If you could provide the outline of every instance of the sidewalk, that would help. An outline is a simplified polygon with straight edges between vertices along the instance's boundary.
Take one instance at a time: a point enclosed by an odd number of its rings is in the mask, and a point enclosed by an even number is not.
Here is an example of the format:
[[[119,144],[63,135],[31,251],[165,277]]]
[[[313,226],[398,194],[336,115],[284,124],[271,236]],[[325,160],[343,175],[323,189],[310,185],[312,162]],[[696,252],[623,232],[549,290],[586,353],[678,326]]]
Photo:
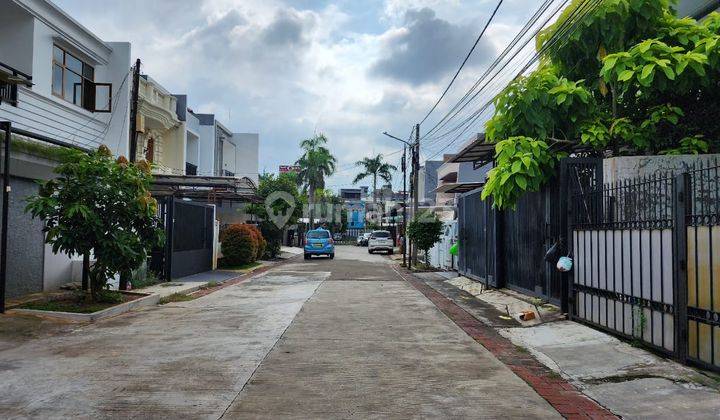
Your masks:
[[[457,277],[449,280],[439,273],[419,273],[414,276],[442,294],[486,325],[492,326],[497,332],[573,385],[584,394],[615,414],[624,418],[718,418],[720,411],[720,376],[694,369],[664,358],[576,322],[562,320],[561,314],[550,305],[540,307],[540,317],[530,322],[521,322],[514,316],[509,321],[506,310],[513,316],[521,310],[532,310],[537,313],[530,299],[496,290],[484,291],[480,284],[464,277]]]

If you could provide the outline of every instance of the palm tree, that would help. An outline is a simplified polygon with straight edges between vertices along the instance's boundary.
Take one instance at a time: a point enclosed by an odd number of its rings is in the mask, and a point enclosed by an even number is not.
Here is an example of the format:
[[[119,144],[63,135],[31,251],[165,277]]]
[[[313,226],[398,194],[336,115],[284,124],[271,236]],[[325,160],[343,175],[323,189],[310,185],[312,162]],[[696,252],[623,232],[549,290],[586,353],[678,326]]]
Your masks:
[[[325,184],[325,177],[329,177],[335,172],[336,164],[336,159],[325,146],[328,140],[325,135],[321,134],[301,141],[300,146],[304,152],[300,159],[296,160],[296,165],[300,166],[300,171],[298,174],[298,182],[304,186],[305,191],[308,195],[309,215],[311,228],[314,228],[314,208],[316,191],[324,190]]]
[[[364,170],[356,176],[353,182],[354,184],[368,177],[372,176],[373,184],[373,207],[376,207],[377,189],[377,185],[378,177],[390,184],[392,180],[392,173],[390,172],[397,170],[397,167],[386,162],[384,162],[382,154],[378,154],[377,156],[370,158],[367,157],[360,161],[356,161],[356,166],[360,167]]]

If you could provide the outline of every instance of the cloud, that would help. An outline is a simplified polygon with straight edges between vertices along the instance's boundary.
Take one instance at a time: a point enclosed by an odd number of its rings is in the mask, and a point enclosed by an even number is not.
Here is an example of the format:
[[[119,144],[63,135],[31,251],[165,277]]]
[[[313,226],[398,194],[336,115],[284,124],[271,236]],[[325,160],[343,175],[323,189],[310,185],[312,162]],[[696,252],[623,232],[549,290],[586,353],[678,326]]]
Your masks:
[[[388,37],[385,43],[383,57],[374,63],[370,69],[371,75],[388,78],[416,85],[431,82],[437,82],[438,78],[443,78],[457,68],[471,46],[478,30],[474,25],[463,25],[453,24],[437,17],[435,12],[431,8],[411,9],[405,12],[405,27]],[[487,62],[494,54],[493,46],[484,37],[476,48],[474,56],[484,57]]]
[[[317,0],[127,0],[120,3],[91,0],[55,0],[64,10],[104,40],[131,41],[133,57],[142,58],[144,71],[173,93],[187,93],[190,107],[199,112],[214,112],[223,124],[238,132],[258,132],[260,136],[260,170],[276,171],[278,165],[294,162],[299,155],[298,141],[320,131],[326,133],[342,170],[364,156],[379,153],[390,154],[401,146],[380,134],[386,131],[405,138],[412,124],[433,104],[477,35],[478,25],[494,1],[422,0],[385,0],[368,2]],[[438,111],[439,116],[473,80],[477,66],[493,56],[483,43],[473,58]],[[342,171],[328,181],[329,186],[349,184],[354,175],[353,169]],[[528,0],[507,0],[521,3],[526,10]],[[399,154],[387,158],[397,165]],[[489,36],[488,41],[497,47],[497,38]],[[513,28],[511,18],[503,28]]]

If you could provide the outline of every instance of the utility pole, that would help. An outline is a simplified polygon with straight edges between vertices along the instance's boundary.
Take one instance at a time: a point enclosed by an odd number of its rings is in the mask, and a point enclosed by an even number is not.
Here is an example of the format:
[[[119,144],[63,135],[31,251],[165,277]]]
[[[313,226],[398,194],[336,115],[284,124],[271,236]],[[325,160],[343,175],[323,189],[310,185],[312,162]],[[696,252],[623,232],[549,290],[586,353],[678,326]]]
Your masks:
[[[0,245],[0,313],[5,313],[5,297],[7,274],[7,255],[9,204],[11,188],[10,181],[10,160],[11,126],[11,122],[8,121],[3,123],[4,131],[4,152],[3,175],[3,186],[2,221]]]
[[[419,166],[420,154],[420,125],[416,123],[415,132],[415,137],[413,159],[413,218],[417,218],[419,203],[419,172],[420,164]],[[412,247],[411,262],[412,266],[417,266],[417,246]]]
[[[407,243],[408,245],[407,236],[407,188],[406,184],[407,152],[407,146],[403,146],[403,155],[401,164],[401,168],[403,173],[403,229],[402,236],[403,244],[402,242],[403,252],[403,266],[407,268]]]
[[[141,60],[137,58],[133,71],[133,77],[130,104],[130,121],[129,128],[130,126],[129,139],[130,142],[129,147],[129,162],[136,162],[137,148],[137,118],[139,94],[139,84]]]

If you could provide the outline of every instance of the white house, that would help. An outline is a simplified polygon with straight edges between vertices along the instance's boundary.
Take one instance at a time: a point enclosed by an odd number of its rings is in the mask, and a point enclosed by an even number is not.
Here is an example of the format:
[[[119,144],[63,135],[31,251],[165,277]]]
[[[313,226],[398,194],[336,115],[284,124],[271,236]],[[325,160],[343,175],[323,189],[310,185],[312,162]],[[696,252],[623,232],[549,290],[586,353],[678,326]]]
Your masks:
[[[258,180],[259,135],[255,133],[234,133],[217,119],[214,114],[193,114],[199,119],[199,136],[198,175],[215,176],[247,177],[257,184]]]
[[[86,148],[95,148],[104,143],[116,154],[128,154],[128,110],[131,80],[130,44],[126,42],[104,42],[49,1],[43,0],[0,0],[0,113],[0,121],[10,121],[14,128]],[[18,137],[16,145],[26,147],[14,150],[11,156],[11,182],[7,288],[7,297],[56,288],[72,279],[72,265],[68,256],[55,254],[43,243],[42,224],[24,213],[25,198],[38,192],[35,180],[49,178],[56,163],[49,154],[38,153],[40,143],[27,140]]]
[[[4,29],[0,40],[0,72],[11,73],[15,70],[32,77],[31,88],[20,84],[15,101],[3,100],[0,110],[0,120],[9,120],[17,127],[60,140],[90,148],[105,144],[115,153],[126,154],[128,147],[128,105],[132,79],[131,70],[130,44],[126,42],[104,42],[50,2],[43,0],[0,0],[0,26]]]

